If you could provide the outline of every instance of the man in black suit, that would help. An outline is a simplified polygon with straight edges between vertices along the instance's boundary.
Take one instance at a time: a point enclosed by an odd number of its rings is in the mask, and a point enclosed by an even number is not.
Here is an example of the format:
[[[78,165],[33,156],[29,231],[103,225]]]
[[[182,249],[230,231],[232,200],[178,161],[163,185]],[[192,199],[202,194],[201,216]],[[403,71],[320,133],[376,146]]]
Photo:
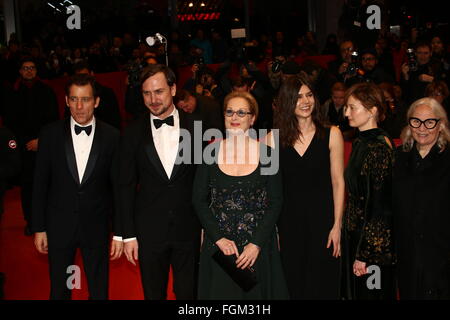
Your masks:
[[[9,104],[4,106],[4,123],[13,133],[16,137],[21,154],[22,164],[22,168],[20,176],[22,209],[26,223],[25,234],[31,236],[30,226],[31,204],[34,170],[38,145],[38,138],[41,128],[47,124],[56,120],[59,118],[57,102],[56,96],[52,89],[38,78],[36,63],[30,58],[26,57],[21,61],[20,74],[20,78],[14,86],[13,95]]]
[[[99,107],[95,108],[94,114],[96,118],[111,125],[120,130],[121,126],[121,118],[119,106],[116,96],[112,88],[107,87],[102,85],[98,82],[96,82],[96,90],[100,99]],[[87,62],[81,61],[74,65],[73,69],[75,74],[89,74],[94,76],[94,72]]]
[[[193,121],[182,111],[175,108],[173,101],[176,92],[175,73],[164,65],[150,65],[144,69],[141,78],[143,97],[146,107],[151,111],[127,126],[121,141],[120,156],[120,177],[119,181],[125,255],[130,262],[135,264],[135,260],[139,260],[145,299],[161,300],[166,298],[167,285],[170,266],[172,266],[174,281],[174,289],[177,299],[191,299],[195,297],[196,276],[200,243],[200,224],[194,212],[191,200],[195,167],[194,163],[179,163],[180,155],[179,149],[181,145],[180,138],[183,131],[188,130],[193,141]]]
[[[51,299],[70,299],[71,292],[68,285],[70,273],[68,267],[74,264],[76,249],[80,247],[91,299],[99,299],[103,300],[108,298],[108,267],[109,219],[114,207],[114,234],[119,235],[118,211],[113,202],[116,197],[117,185],[115,175],[117,171],[114,163],[117,156],[119,137],[118,130],[94,117],[94,110],[99,104],[99,97],[95,90],[95,79],[89,75],[76,75],[69,79],[66,88],[66,103],[70,110],[72,117],[49,124],[42,130],[37,157],[33,193],[32,230],[35,234],[35,246],[40,253],[48,254],[50,267]],[[123,247],[121,238],[114,237],[111,247],[111,259],[117,259],[121,255]]]

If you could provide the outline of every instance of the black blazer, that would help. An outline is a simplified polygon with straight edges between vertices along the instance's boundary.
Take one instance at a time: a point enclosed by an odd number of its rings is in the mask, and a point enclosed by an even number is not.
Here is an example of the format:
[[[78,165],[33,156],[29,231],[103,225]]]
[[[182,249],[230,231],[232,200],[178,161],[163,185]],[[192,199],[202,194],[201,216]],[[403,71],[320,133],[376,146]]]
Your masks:
[[[416,299],[420,297],[439,298],[439,291],[450,293],[450,198],[450,150],[448,146],[443,152],[439,152],[439,148],[435,145],[424,159],[420,159],[415,144],[410,152],[403,152],[399,146],[394,167],[393,187],[394,231],[398,258],[400,299]]]
[[[125,130],[121,140],[120,155],[120,175],[119,182],[120,204],[123,226],[123,234],[124,238],[138,237],[138,241],[149,244],[156,244],[168,241],[194,241],[199,239],[200,231],[200,225],[193,209],[192,198],[193,181],[196,167],[191,158],[191,164],[182,163],[174,166],[170,179],[166,175],[153,141],[149,111],[141,117],[130,124]],[[180,127],[188,130],[191,134],[193,144],[193,121],[183,112],[179,110],[180,120]],[[194,155],[193,148],[190,156]]]
[[[47,231],[49,246],[64,248],[73,244],[78,240],[82,245],[95,246],[104,246],[109,244],[109,218],[113,214],[114,225],[114,235],[120,235],[118,216],[118,209],[113,213],[114,208],[113,199],[117,199],[116,195],[117,187],[116,179],[117,167],[117,155],[119,139],[119,133],[117,129],[97,119],[95,133],[86,169],[80,185],[70,128],[70,117],[65,120],[60,120],[45,127],[40,134],[33,191],[32,214],[32,232],[38,232]]]

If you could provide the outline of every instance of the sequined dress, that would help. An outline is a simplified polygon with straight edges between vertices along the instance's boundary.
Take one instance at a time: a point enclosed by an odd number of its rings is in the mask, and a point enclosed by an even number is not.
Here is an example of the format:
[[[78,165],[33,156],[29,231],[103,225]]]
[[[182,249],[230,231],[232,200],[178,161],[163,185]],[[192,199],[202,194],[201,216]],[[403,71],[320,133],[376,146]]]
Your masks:
[[[277,241],[276,229],[275,224],[282,206],[282,188],[280,174],[270,175],[261,175],[261,165],[254,171],[248,175],[242,176],[230,176],[221,171],[217,164],[201,165],[197,170],[194,187],[193,203],[204,229],[204,237],[200,257],[198,292],[198,299],[234,299],[238,300],[253,299],[288,299],[287,289],[282,270]],[[246,244],[251,243],[258,245],[261,250],[254,266],[257,275],[258,283],[251,291],[245,292],[223,271],[211,257],[219,249],[214,243],[223,237],[235,241],[240,253]]]

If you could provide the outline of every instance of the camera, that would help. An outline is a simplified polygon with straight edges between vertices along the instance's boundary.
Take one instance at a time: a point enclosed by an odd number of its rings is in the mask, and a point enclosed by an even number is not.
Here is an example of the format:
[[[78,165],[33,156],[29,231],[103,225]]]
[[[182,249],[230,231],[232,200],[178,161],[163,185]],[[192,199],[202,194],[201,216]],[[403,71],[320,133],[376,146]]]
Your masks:
[[[407,53],[408,66],[409,66],[410,71],[417,71],[418,67],[418,66],[415,54],[414,49],[410,48],[408,48],[406,53]]]
[[[129,64],[128,64],[126,68],[128,75],[128,82],[130,87],[140,87],[140,76],[143,69],[147,64],[144,62],[139,63],[137,62],[133,62]]]
[[[278,73],[281,69],[281,68],[284,63],[285,62],[279,59],[275,59],[272,63],[272,72],[274,73]]]
[[[359,67],[358,61],[358,57],[359,55],[357,51],[353,51],[351,54],[351,61],[347,68],[347,70],[346,72],[349,77],[355,76],[357,74]]]
[[[202,67],[204,64],[204,60],[203,56],[200,56],[195,59],[195,64],[196,64],[200,67]]]

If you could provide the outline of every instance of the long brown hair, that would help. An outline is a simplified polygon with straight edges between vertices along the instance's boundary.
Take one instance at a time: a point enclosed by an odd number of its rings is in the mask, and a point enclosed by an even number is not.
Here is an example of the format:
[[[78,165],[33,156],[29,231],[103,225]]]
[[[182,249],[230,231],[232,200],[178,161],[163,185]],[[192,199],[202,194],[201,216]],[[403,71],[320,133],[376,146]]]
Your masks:
[[[314,90],[314,88],[310,82],[305,76],[297,75],[297,76],[284,80],[275,103],[274,122],[274,128],[279,129],[280,135],[280,142],[282,147],[289,147],[294,145],[295,143],[302,135],[295,112],[300,89],[303,85],[308,87],[313,94],[315,102],[311,116],[319,137],[323,137],[324,133],[324,123],[320,111],[320,104],[319,99]]]

